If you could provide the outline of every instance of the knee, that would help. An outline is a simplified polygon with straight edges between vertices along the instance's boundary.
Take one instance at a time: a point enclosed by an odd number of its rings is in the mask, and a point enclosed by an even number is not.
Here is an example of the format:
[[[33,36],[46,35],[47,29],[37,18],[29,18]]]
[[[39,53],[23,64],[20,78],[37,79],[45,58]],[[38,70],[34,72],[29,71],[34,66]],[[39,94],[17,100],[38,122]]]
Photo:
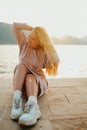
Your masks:
[[[20,71],[27,71],[27,68],[25,64],[21,63],[19,63],[21,64],[17,65],[17,68],[22,70]]]
[[[26,65],[22,63],[21,63],[17,66],[22,69],[27,69]]]
[[[22,63],[21,63],[17,65],[14,70],[14,76],[16,71],[17,72],[21,71],[22,72],[27,73],[27,69],[26,65],[25,65]]]
[[[28,83],[26,82],[30,83],[35,81],[36,83],[36,79],[34,75],[32,74],[27,74],[26,77],[25,82]]]

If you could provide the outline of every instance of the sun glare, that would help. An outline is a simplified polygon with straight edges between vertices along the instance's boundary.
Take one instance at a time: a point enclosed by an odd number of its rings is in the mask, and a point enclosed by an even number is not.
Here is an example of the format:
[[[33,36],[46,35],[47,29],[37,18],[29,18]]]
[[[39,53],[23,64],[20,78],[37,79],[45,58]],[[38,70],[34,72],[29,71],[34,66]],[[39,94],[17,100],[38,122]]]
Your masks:
[[[35,0],[30,1],[32,0],[14,0],[16,1],[8,0],[9,1],[4,0],[0,0],[0,18],[1,22],[12,23],[15,21],[18,22],[25,22],[32,25],[41,25],[45,26],[51,35],[54,36],[62,37],[63,35],[67,34],[79,37],[82,36],[87,35],[87,9],[86,4],[87,6],[87,0],[42,0],[44,1],[39,0],[35,1]]]

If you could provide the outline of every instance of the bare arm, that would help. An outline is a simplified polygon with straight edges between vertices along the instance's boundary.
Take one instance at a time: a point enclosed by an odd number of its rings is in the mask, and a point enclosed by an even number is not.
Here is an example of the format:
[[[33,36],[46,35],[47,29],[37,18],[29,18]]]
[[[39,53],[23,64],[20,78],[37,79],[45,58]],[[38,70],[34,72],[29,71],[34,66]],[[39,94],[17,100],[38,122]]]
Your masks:
[[[14,21],[13,26],[14,33],[18,42],[18,43],[20,47],[26,37],[24,33],[23,34],[22,30],[27,30],[32,31],[33,27],[28,25],[25,23],[15,23]]]
[[[27,30],[32,31],[33,27],[29,25],[28,25],[25,23],[15,23],[14,21],[13,26],[14,29],[23,30]]]

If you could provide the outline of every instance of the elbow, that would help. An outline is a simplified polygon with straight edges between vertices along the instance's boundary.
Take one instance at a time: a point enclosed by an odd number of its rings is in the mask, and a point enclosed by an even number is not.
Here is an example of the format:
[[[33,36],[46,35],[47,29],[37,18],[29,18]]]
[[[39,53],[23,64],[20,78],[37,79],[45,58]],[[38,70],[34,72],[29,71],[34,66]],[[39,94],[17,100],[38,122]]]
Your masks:
[[[18,23],[15,23],[14,21],[13,25],[13,29],[14,31],[19,29]]]
[[[14,22],[12,26],[13,26],[13,30],[16,26],[16,23]]]
[[[18,27],[19,25],[19,23],[13,22],[13,27]]]
[[[13,27],[16,27],[17,25],[18,24],[14,22],[13,25]]]
[[[14,22],[12,26],[14,33],[15,33],[17,29],[18,31],[17,24]]]

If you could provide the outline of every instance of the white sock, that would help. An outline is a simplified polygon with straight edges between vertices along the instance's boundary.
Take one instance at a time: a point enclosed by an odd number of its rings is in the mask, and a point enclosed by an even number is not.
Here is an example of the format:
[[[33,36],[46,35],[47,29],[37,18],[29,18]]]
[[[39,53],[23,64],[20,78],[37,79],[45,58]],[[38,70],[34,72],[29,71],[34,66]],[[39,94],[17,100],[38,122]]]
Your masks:
[[[28,102],[30,101],[34,101],[37,105],[37,98],[34,96],[29,96],[28,98]]]
[[[23,93],[19,90],[15,90],[14,93],[13,97],[15,98],[13,99],[20,99],[22,94]]]

